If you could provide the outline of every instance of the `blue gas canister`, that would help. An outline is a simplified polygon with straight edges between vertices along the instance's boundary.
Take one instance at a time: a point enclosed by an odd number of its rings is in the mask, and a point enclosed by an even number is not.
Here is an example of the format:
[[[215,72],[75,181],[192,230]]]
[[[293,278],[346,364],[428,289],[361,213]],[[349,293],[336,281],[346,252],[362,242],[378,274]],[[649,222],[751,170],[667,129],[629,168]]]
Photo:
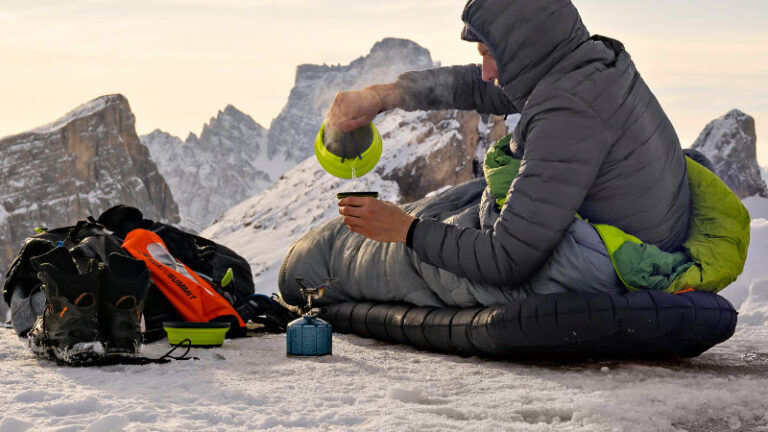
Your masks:
[[[306,314],[288,324],[286,335],[287,355],[292,356],[319,356],[332,354],[332,326],[327,322],[317,317],[320,312],[320,308],[312,308],[312,300],[321,297],[327,284],[322,284],[316,287],[310,288],[304,287],[302,278],[296,278],[302,293],[307,300]]]
[[[332,353],[332,328],[330,324],[323,320],[314,316],[307,315],[290,322],[287,328],[287,354],[291,356],[320,356]]]

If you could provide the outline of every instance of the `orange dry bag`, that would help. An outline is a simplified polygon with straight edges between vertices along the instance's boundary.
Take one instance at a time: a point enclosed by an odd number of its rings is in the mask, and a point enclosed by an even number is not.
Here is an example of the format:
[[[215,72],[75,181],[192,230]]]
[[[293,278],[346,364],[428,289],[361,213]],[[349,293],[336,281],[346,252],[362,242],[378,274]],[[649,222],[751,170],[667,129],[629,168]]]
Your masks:
[[[185,321],[207,322],[215,319],[219,321],[230,321],[233,330],[237,326],[244,328],[245,324],[230,303],[221,295],[206,281],[185,265],[174,258],[169,252],[165,244],[159,236],[153,232],[143,229],[134,229],[128,233],[123,243],[122,247],[135,258],[145,261],[150,272],[152,281],[173,306]]]

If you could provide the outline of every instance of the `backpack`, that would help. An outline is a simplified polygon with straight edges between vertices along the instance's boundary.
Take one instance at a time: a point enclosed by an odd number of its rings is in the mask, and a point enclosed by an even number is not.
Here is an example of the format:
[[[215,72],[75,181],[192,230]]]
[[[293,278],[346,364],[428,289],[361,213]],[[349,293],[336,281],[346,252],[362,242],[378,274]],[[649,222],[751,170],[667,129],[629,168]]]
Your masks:
[[[232,325],[228,337],[244,336],[246,329],[245,324],[249,319],[264,326],[265,330],[275,332],[284,331],[285,324],[294,317],[275,302],[267,297],[253,294],[254,286],[249,263],[245,259],[233,251],[208,239],[188,233],[169,225],[145,219],[141,211],[133,207],[118,205],[102,213],[98,219],[89,218],[79,222],[75,226],[51,229],[40,229],[37,235],[28,238],[9,268],[3,290],[3,298],[13,309],[12,298],[29,299],[40,290],[40,282],[29,260],[57,246],[64,246],[71,250],[79,266],[94,258],[103,263],[112,252],[127,253],[123,247],[126,237],[134,230],[146,230],[159,237],[169,253],[197,277],[196,282],[202,289],[211,288],[237,313],[228,315]],[[162,339],[165,335],[162,322],[183,320],[178,305],[174,305],[154,282],[149,291],[144,310],[145,331],[144,336],[146,342]],[[23,335],[31,326],[13,321],[18,334]],[[219,303],[218,312],[225,307]]]
[[[133,230],[128,233],[122,245],[123,249],[138,260],[144,261],[151,274],[152,283],[159,289],[174,308],[185,321],[203,322],[214,321],[224,321],[230,324],[229,334],[233,335],[239,333],[246,328],[246,324],[222,293],[227,294],[222,290],[223,283],[217,284],[208,278],[204,278],[174,257],[169,251],[162,239],[154,232],[139,228]]]
[[[124,205],[117,205],[107,210],[100,215],[97,221],[123,242],[133,230],[141,229],[153,232],[161,238],[168,251],[173,257],[212,285],[216,292],[227,300],[242,321],[254,320],[258,321],[258,312],[253,310],[248,299],[254,292],[254,285],[250,266],[244,258],[230,249],[208,239],[188,233],[170,225],[145,219],[141,211],[136,208]],[[184,319],[154,282],[145,306],[145,340],[150,341],[163,338],[165,334],[161,322]],[[227,337],[243,336],[246,329],[233,319]]]

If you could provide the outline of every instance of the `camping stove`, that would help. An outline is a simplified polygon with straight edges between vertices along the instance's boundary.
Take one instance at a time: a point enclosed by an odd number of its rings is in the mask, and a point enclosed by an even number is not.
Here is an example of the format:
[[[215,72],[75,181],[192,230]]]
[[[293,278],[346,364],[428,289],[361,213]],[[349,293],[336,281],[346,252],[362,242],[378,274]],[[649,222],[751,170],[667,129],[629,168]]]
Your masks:
[[[312,301],[321,297],[328,284],[324,283],[315,287],[307,288],[303,283],[303,278],[296,278],[302,294],[307,299],[306,314],[288,324],[287,329],[287,356],[319,356],[332,354],[332,326],[327,322],[319,318],[320,308],[312,308]]]

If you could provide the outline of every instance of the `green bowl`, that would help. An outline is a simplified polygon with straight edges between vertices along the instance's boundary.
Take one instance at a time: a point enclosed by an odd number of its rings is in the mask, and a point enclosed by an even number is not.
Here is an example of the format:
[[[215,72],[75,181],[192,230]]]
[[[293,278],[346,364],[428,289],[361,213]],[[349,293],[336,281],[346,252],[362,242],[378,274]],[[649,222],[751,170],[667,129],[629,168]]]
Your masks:
[[[360,177],[369,172],[377,165],[382,153],[382,139],[372,122],[367,125],[370,130],[372,141],[367,149],[360,154],[360,158],[343,158],[334,154],[325,146],[324,137],[326,123],[324,120],[316,137],[314,150],[317,160],[324,170],[333,175],[340,178],[350,179],[354,177]]]
[[[169,344],[176,345],[188,338],[191,342],[191,346],[198,347],[220,347],[230,326],[230,323],[218,322],[195,322],[175,321],[173,322],[164,322],[163,327],[167,334]]]

